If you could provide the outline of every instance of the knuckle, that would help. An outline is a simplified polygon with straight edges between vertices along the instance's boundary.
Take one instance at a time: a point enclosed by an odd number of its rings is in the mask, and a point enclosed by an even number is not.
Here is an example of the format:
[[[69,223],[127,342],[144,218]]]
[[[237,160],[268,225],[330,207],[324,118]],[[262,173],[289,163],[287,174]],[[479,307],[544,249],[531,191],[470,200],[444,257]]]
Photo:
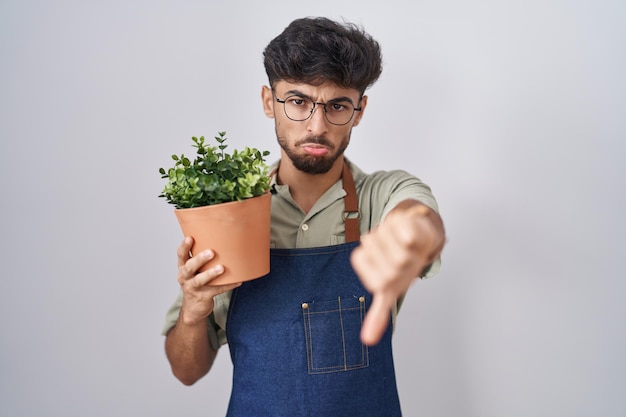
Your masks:
[[[182,259],[185,259],[189,257],[189,253],[188,248],[183,245],[180,245],[177,250],[177,256]]]
[[[179,278],[179,282],[184,281],[182,282],[188,281],[193,277],[194,277],[196,269],[191,265],[189,261],[179,266],[179,272],[178,276]]]
[[[203,285],[202,281],[201,283],[198,276],[196,276],[194,277],[188,281],[190,285],[193,289],[197,289],[201,287]]]
[[[184,265],[179,266],[179,282],[180,280],[181,279],[185,279],[183,278],[188,277],[192,274],[191,273],[190,269],[187,263],[183,264]]]
[[[395,266],[397,270],[403,270],[407,268],[414,262],[415,258],[415,256],[409,256],[408,254],[404,254],[403,256],[398,257],[398,258],[395,263]]]

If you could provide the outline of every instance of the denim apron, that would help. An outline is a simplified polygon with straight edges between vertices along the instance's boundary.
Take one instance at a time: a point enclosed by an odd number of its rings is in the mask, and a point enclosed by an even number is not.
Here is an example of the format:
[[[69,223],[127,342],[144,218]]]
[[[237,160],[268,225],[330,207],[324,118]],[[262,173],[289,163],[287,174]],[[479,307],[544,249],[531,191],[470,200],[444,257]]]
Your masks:
[[[381,341],[375,346],[362,345],[360,338],[361,325],[372,298],[362,285],[350,264],[350,254],[358,244],[358,233],[355,241],[333,246],[299,249],[271,249],[269,274],[256,280],[246,282],[232,292],[226,329],[233,368],[233,384],[227,417],[290,417],[301,416],[330,417],[365,416],[395,417],[401,415],[396,385],[391,342],[392,325],[389,325]],[[344,187],[350,196],[356,195],[349,170],[344,167]],[[350,177],[346,188],[346,171]]]

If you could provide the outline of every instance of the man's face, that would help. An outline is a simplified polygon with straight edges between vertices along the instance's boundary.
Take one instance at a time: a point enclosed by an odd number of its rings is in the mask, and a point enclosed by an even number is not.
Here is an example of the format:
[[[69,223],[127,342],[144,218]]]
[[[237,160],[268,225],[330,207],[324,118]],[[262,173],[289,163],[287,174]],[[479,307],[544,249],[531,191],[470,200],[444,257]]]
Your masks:
[[[341,88],[329,83],[316,86],[279,81],[274,84],[273,92],[269,87],[263,87],[262,95],[265,114],[275,119],[275,128],[278,141],[281,147],[281,155],[290,159],[295,167],[301,171],[311,174],[320,174],[328,172],[345,150],[349,143],[352,127],[357,126],[361,119],[367,100],[366,95],[361,99],[358,90]],[[308,119],[301,121],[295,121],[287,117],[284,106],[296,106],[305,104],[309,101],[319,103],[329,103],[327,109],[332,105],[336,108],[342,108],[342,103],[352,104],[356,108],[360,107],[362,111],[355,111],[349,122],[344,125],[338,125],[330,123],[325,114],[323,105],[316,104],[314,112]],[[291,97],[291,104],[277,102],[276,99],[283,101]],[[309,111],[304,111],[305,118]]]

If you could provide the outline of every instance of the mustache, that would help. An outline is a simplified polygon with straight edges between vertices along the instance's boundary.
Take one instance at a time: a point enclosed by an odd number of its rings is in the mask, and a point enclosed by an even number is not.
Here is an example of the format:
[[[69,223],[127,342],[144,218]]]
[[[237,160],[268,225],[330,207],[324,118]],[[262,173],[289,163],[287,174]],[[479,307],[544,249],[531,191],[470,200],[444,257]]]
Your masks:
[[[317,144],[331,148],[333,147],[331,142],[326,138],[322,136],[310,136],[308,137],[297,141],[295,145],[298,146],[309,143]]]

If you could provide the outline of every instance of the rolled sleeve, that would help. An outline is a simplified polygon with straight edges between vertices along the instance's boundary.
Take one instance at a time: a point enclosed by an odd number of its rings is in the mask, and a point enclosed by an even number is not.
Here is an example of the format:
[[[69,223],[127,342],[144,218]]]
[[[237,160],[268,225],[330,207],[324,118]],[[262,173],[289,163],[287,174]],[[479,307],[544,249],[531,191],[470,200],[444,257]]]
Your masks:
[[[216,350],[218,350],[220,346],[226,343],[226,338],[225,331],[218,325],[215,317],[215,313],[219,306],[220,312],[224,307],[223,297],[217,296],[215,299],[215,305],[214,312],[207,319],[207,329],[208,337],[212,347]],[[180,311],[182,306],[183,295],[181,290],[174,302],[168,310],[166,314],[165,323],[161,335],[166,336],[176,324],[180,315]],[[221,314],[224,318],[224,324],[225,322],[225,314]],[[226,301],[226,312],[228,307]]]

